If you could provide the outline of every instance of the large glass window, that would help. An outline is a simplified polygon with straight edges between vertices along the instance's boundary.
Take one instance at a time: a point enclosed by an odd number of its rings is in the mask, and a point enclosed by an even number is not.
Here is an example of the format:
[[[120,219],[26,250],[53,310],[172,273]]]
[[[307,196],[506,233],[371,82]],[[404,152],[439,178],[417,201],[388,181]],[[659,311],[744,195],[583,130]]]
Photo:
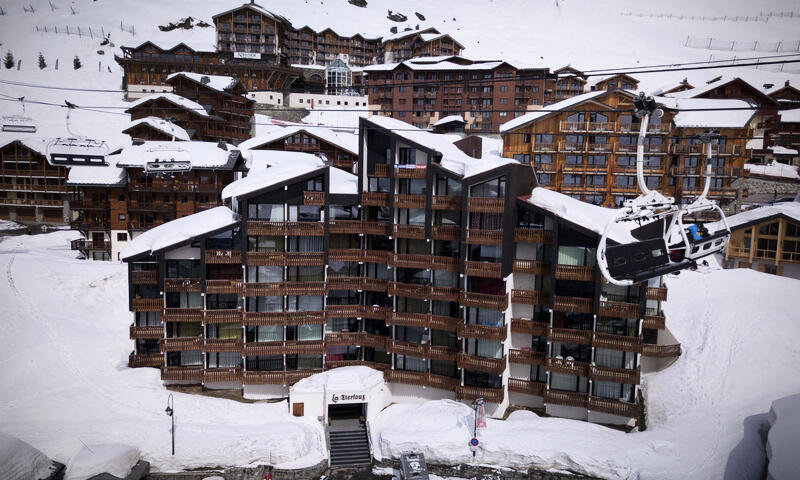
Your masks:
[[[474,197],[489,198],[505,198],[506,178],[503,176],[472,186],[470,190],[470,196]]]
[[[267,221],[273,221],[277,222],[284,221],[284,204],[262,204],[252,203],[248,205],[248,217],[251,219],[255,219]]]
[[[166,270],[165,274],[166,278],[200,278],[202,274],[201,260],[166,260]]]
[[[203,299],[200,292],[168,292],[165,294],[166,300],[166,308],[203,308]]]

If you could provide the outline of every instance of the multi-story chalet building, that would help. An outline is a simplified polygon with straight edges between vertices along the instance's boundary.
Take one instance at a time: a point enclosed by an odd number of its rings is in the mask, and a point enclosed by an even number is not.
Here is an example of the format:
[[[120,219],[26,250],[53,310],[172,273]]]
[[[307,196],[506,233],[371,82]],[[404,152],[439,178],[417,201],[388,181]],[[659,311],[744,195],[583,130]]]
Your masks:
[[[52,166],[47,162],[46,153],[47,140],[39,138],[24,139],[25,133],[14,137],[4,133],[0,142],[0,204],[0,218],[22,222],[56,224],[64,224],[69,217],[69,204],[65,202],[67,189],[65,185],[67,169],[63,167]]]
[[[295,126],[278,129],[269,134],[255,137],[239,144],[241,149],[250,151],[265,150],[274,150],[293,151],[317,154],[331,162],[333,166],[349,171],[353,170],[354,164],[358,158],[358,136],[350,133],[336,132],[320,126],[307,127]]]
[[[533,165],[540,185],[594,204],[612,206],[620,205],[624,199],[637,196],[639,192],[636,179],[636,149],[640,122],[633,114],[632,93],[623,89],[593,91],[550,105],[546,111],[528,113],[501,126],[505,155]],[[648,185],[684,203],[691,201],[702,191],[706,160],[705,147],[696,136],[710,129],[718,129],[721,135],[720,144],[714,146],[712,159],[713,175],[709,197],[727,204],[737,196],[730,183],[745,173],[742,168],[747,158],[745,145],[753,112],[747,103],[737,100],[676,99],[668,97],[657,97],[667,108],[663,118],[651,117],[645,147],[645,179]],[[720,111],[694,111],[680,112],[681,108],[691,109],[738,108],[742,110]]]
[[[193,138],[203,141],[222,141],[236,144],[252,136],[255,101],[244,96],[246,92],[241,81],[232,77],[205,75],[188,72],[179,72],[168,76],[167,83],[174,88],[174,93],[159,93],[146,96],[133,102],[125,112],[130,114],[133,121],[157,117],[170,120],[168,124],[157,125],[150,122],[146,125],[138,124],[128,127],[124,133],[136,133],[148,135],[140,138],[155,140],[165,137],[174,123],[186,132],[176,131],[176,137]]]
[[[431,27],[418,30],[407,30],[382,38],[382,43],[384,55],[382,63],[397,63],[417,57],[431,57],[460,55],[465,47],[448,35],[440,33],[437,29]]]
[[[565,66],[553,71],[554,78],[547,87],[553,91],[546,104],[557,102],[583,93],[586,88],[587,76],[581,71],[569,66]]]
[[[731,238],[725,252],[725,259],[728,267],[751,268],[763,272],[800,279],[800,198],[792,202],[783,202],[756,208],[726,218],[731,228]]]
[[[594,77],[590,83],[590,90],[611,90],[618,89],[634,91],[638,90],[639,81],[633,77],[625,74],[614,74],[614,75]]]
[[[131,337],[135,344],[128,365],[160,367],[165,384],[202,384],[208,388],[240,389],[248,398],[286,397],[289,385],[316,372],[347,365],[364,365],[382,370],[394,393],[464,400],[485,398],[490,415],[501,415],[510,404],[539,408],[550,414],[607,423],[632,424],[641,412],[640,375],[681,353],[666,330],[660,305],[667,292],[660,283],[620,289],[604,284],[593,262],[600,229],[613,213],[537,187],[530,166],[499,157],[475,159],[464,154],[447,137],[415,129],[395,119],[376,117],[361,120],[358,176],[336,169],[307,154],[276,152],[269,168],[254,170],[222,192],[230,207],[219,207],[158,226],[135,239],[121,255],[129,266]],[[632,241],[628,230],[612,234],[614,242]]]
[[[198,140],[196,131],[192,131],[191,135],[187,130],[172,122],[156,116],[144,116],[132,121],[121,131],[134,139],[161,141],[183,141]],[[176,117],[192,118],[192,112],[186,108],[182,101],[171,101],[170,93],[165,96],[157,96],[146,106],[154,111],[160,110],[163,114],[172,114]],[[127,111],[133,116],[140,116],[145,108],[137,109]],[[182,111],[180,113],[174,110]]]
[[[785,148],[796,152],[800,152],[800,108],[785,110],[779,112],[779,122],[770,129],[770,135],[773,145]],[[800,164],[800,157],[795,152],[794,159],[791,163],[796,165]]]
[[[224,187],[234,181],[235,173],[245,170],[244,160],[239,150],[230,144],[192,141],[182,142],[166,142],[148,141],[135,144],[109,157],[109,165],[104,167],[84,166],[70,169],[68,185],[72,187],[70,203],[74,219],[71,226],[84,234],[84,239],[72,242],[72,249],[83,252],[86,258],[118,260],[118,254],[130,240],[144,231],[172,220],[221,205],[221,192]],[[145,165],[153,152],[174,152],[174,158],[191,161],[191,170],[160,175],[146,172]]]
[[[549,74],[547,68],[518,68],[504,61],[475,61],[456,56],[451,57],[417,58],[394,64],[375,65],[364,68],[365,84],[371,106],[376,106],[379,113],[391,116],[420,128],[428,128],[444,117],[460,114],[466,120],[466,131],[496,131],[500,124],[532,109],[538,108],[549,98],[546,89]]]

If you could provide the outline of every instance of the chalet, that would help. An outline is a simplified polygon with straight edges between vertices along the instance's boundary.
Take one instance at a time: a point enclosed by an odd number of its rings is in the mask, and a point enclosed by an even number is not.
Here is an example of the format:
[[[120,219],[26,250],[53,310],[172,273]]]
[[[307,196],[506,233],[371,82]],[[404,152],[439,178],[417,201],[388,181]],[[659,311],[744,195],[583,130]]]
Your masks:
[[[129,136],[133,139],[164,141],[172,140],[179,141],[185,141],[196,140],[192,135],[183,128],[176,124],[162,118],[151,116],[135,119],[121,131]],[[196,137],[196,132],[193,131],[194,136]],[[182,108],[173,103],[178,108]]]
[[[590,90],[607,90],[620,89],[632,91],[638,90],[639,80],[635,79],[635,78],[625,74],[614,74],[616,75],[604,76],[600,76],[593,79],[592,83],[590,83]]]
[[[645,286],[617,289],[603,283],[593,263],[600,223],[614,213],[537,187],[531,168],[507,157],[471,158],[458,149],[449,138],[409,127],[399,120],[376,116],[361,119],[358,175],[347,174],[306,153],[256,151],[264,160],[222,192],[226,205],[162,224],[133,240],[121,255],[129,270],[129,308],[132,313],[130,367],[159,367],[164,384],[201,384],[206,388],[239,390],[248,398],[284,398],[290,385],[314,373],[347,365],[364,365],[383,371],[391,394],[454,399],[469,402],[483,397],[489,415],[500,416],[511,405],[542,409],[549,414],[606,423],[633,424],[641,413],[640,374],[662,367],[680,353],[680,346],[671,342],[659,304],[667,295],[659,280]],[[613,232],[614,241],[630,241],[630,231]]]
[[[333,166],[352,172],[354,163],[358,157],[358,139],[356,135],[342,132],[336,133],[324,127],[306,127],[296,126],[279,129],[267,135],[255,137],[243,142],[239,146],[244,150],[273,150],[296,151],[317,154],[332,162]]]
[[[566,66],[552,71],[554,78],[549,84],[549,88],[553,90],[553,95],[544,103],[548,104],[566,99],[584,93],[588,77],[581,71],[570,66]]]
[[[432,57],[460,55],[465,47],[447,34],[443,34],[433,27],[419,30],[408,30],[382,38],[382,42],[384,54],[384,63],[391,63],[400,62],[417,57]]]

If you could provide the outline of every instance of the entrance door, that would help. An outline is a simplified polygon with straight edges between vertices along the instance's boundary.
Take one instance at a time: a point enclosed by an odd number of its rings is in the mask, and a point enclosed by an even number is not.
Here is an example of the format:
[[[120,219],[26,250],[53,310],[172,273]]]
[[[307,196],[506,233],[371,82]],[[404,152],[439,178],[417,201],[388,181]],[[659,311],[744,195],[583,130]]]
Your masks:
[[[329,425],[333,428],[338,428],[357,427],[360,423],[361,418],[365,416],[365,403],[355,403],[353,404],[336,405],[332,404],[328,404],[328,415]]]

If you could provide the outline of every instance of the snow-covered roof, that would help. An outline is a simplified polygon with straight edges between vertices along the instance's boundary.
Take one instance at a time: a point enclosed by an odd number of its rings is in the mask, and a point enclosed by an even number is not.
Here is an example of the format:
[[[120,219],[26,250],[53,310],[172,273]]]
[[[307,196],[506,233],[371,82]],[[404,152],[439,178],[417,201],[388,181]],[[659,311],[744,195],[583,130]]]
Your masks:
[[[225,206],[221,206],[183,217],[179,218],[153,228],[134,238],[122,251],[120,256],[123,261],[142,254],[151,254],[171,247],[205,234],[231,227],[240,221],[240,216]]]
[[[466,123],[464,119],[461,115],[451,115],[444,117],[433,124],[434,127],[446,124],[451,122],[455,122]]]
[[[382,37],[382,43],[386,43],[390,41],[394,41],[400,39],[414,35],[424,33],[430,33],[439,34],[438,30],[433,27],[428,27],[420,30],[413,29],[401,31],[397,33],[392,34]]]
[[[146,141],[138,145],[132,145],[123,149],[118,157],[117,166],[140,168],[144,167],[146,162],[151,161],[146,152],[157,150],[176,150],[184,152],[179,155],[184,156],[188,155],[193,169],[218,169],[231,170],[240,156],[240,151],[234,145],[224,144],[226,149],[220,148],[220,144],[212,142],[189,141],[183,142],[157,141]]]
[[[349,173],[339,168],[329,167],[329,193],[334,194],[358,194],[358,176]]]
[[[800,171],[798,171],[798,167],[773,161],[773,162],[765,165],[751,164],[745,164],[744,167],[751,174],[800,180]],[[797,150],[791,150],[795,155],[797,154]]]
[[[763,91],[763,88],[757,87],[758,83],[755,83],[739,76],[727,75],[722,75],[719,80],[704,84],[694,88],[682,91],[669,93],[668,96],[676,98],[694,98],[732,82],[738,80],[748,85],[761,94],[763,94],[767,102],[772,102]]]
[[[681,98],[667,97],[654,97],[656,101],[671,109],[677,109],[678,113],[673,118],[673,122],[677,127],[692,128],[745,128],[757,111],[757,107],[743,100],[731,99]]]
[[[109,164],[104,166],[73,166],[69,168],[67,179],[65,184],[75,186],[116,186],[123,185],[126,180],[125,169],[116,166],[116,162],[119,155],[112,155],[108,157]]]
[[[181,107],[198,115],[208,117],[209,115],[205,108],[198,103],[174,93],[156,93],[140,98],[130,104],[129,108],[124,111],[130,114],[130,110],[141,105],[155,100],[162,99],[175,105]]]
[[[798,150],[794,149],[787,148],[782,146],[771,146],[767,148],[772,151],[774,154],[779,155],[798,155]]]
[[[228,76],[202,74],[193,72],[188,72],[184,71],[170,74],[167,78],[167,82],[173,79],[181,76],[189,79],[199,84],[204,85],[214,90],[224,93],[230,93],[227,91],[240,81],[237,78]]]
[[[784,216],[800,223],[800,202],[796,201],[791,202],[781,202],[770,205],[762,206],[733,215],[727,217],[727,222],[731,229],[748,224],[757,223],[764,219],[776,216]],[[716,221],[715,226],[722,223]]]
[[[550,212],[556,216],[576,225],[583,227],[601,236],[608,223],[615,218],[619,210],[607,208],[587,203],[573,198],[567,195],[541,187],[537,187],[532,190],[530,197],[522,197],[529,203]],[[612,224],[607,238],[620,243],[628,243],[636,240],[631,233],[631,229],[637,227],[633,222],[621,222]]]
[[[548,106],[542,111],[536,111],[530,112],[504,123],[500,125],[499,131],[502,133],[507,132],[525,125],[545,116],[553,113],[553,111],[565,109],[583,102],[601,96],[610,92],[601,89],[600,91],[593,91],[581,94],[555,103]]]
[[[65,478],[74,479],[92,478],[106,474],[116,478],[124,478],[128,477],[132,469],[140,459],[141,454],[138,448],[129,445],[119,444],[94,444],[90,446],[85,444],[66,467]]]
[[[50,468],[52,464],[51,460],[40,451],[29,444],[13,436],[0,432],[0,470],[5,480],[23,480],[48,478],[53,472]]]
[[[597,86],[598,84],[614,78],[624,76],[632,79],[638,82],[638,79],[629,75],[622,73],[616,73],[618,74],[602,75],[590,78],[593,78],[588,83],[590,87]]]
[[[167,135],[174,135],[176,140],[189,141],[190,137],[187,131],[181,127],[169,121],[158,117],[149,116],[130,122],[123,130],[123,132],[140,125],[145,124]]]
[[[419,71],[461,70],[491,70],[501,65],[509,63],[501,60],[472,60],[457,56],[443,56],[439,57],[417,57],[398,63],[389,63],[365,66],[363,71],[367,73],[371,71],[392,71],[400,65],[404,65],[412,70]],[[455,60],[463,62],[462,64]]]
[[[365,392],[385,383],[383,372],[364,366],[346,366],[315,374],[300,380],[289,388],[292,393],[320,393]]]
[[[315,70],[325,70],[326,66],[322,65],[312,64],[291,64],[291,67],[300,69]]]
[[[0,136],[0,148],[4,147],[9,144],[14,142],[18,142],[36,152],[42,155],[46,155],[46,149],[47,145],[51,139],[34,137],[25,137],[24,134],[20,135],[19,133],[9,134],[11,133],[2,133]]]
[[[317,137],[319,139],[343,149],[355,155],[358,155],[358,136],[353,134],[345,133],[337,133],[327,128],[321,127],[313,127],[291,126],[289,127],[277,129],[265,135],[258,136],[244,141],[239,144],[239,148],[243,150],[257,148],[265,144],[288,137],[301,132]]]
[[[800,123],[800,108],[797,109],[785,110],[779,112],[779,117],[780,115],[781,122],[788,123]]]
[[[239,197],[273,186],[278,185],[297,177],[326,168],[321,159],[313,155],[299,152],[271,151],[267,150],[261,151],[249,150],[251,168],[247,176],[231,183],[222,190],[222,200]]]

